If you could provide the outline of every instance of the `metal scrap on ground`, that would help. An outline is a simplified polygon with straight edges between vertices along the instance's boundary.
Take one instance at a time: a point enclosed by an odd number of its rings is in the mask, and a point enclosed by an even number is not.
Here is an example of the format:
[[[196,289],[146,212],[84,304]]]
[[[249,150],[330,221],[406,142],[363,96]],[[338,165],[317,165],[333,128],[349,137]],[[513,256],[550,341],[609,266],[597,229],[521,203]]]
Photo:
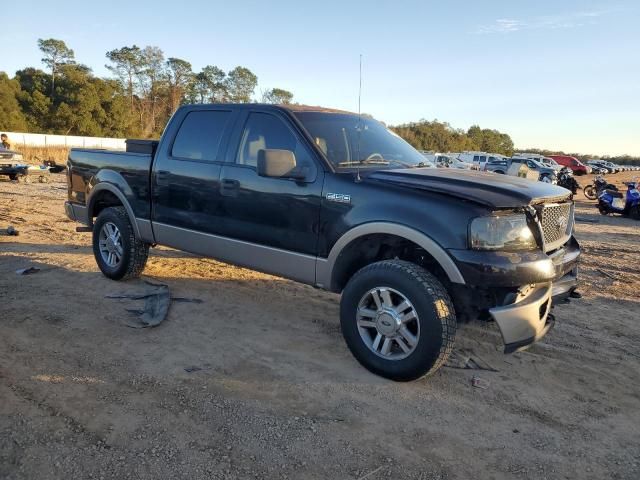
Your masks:
[[[106,295],[105,298],[120,299],[145,300],[144,308],[140,309],[126,309],[134,318],[129,319],[125,322],[128,327],[137,328],[155,327],[165,320],[169,310],[172,301],[198,303],[203,303],[200,299],[178,297],[172,298],[168,285],[164,284],[157,284],[146,281],[144,282],[152,288],[142,293],[136,294],[120,294]]]
[[[492,372],[496,372],[500,371],[496,369],[470,349],[462,349],[458,350],[454,350],[445,364],[446,367],[458,369],[464,369],[483,370]]]
[[[40,271],[40,268],[34,267],[29,267],[25,268],[16,270],[16,274],[21,275],[28,275],[36,273]]]

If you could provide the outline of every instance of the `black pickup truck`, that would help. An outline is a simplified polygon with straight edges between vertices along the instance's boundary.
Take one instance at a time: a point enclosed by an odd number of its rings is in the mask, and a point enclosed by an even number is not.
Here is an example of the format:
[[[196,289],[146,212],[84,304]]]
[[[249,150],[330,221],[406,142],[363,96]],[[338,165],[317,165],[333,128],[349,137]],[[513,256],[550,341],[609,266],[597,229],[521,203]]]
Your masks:
[[[182,106],[173,116],[160,141],[128,141],[127,152],[73,149],[69,155],[67,216],[92,230],[95,259],[104,276],[117,280],[139,276],[144,268],[150,246],[160,244],[283,277],[341,294],[341,329],[350,351],[368,370],[394,380],[410,380],[437,371],[451,353],[458,322],[494,320],[500,329],[507,353],[525,348],[543,336],[554,322],[550,310],[554,298],[569,295],[575,288],[580,249],[573,235],[574,207],[568,190],[545,183],[475,171],[425,168],[423,156],[381,123],[356,114],[317,107],[219,104]]]

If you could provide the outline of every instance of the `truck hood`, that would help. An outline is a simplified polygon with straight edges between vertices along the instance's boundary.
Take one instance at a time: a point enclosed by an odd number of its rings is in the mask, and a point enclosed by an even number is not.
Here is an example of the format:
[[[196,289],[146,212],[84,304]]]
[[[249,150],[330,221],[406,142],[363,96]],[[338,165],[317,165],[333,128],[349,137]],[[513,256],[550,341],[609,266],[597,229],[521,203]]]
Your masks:
[[[534,181],[512,176],[483,172],[454,169],[416,168],[412,169],[383,170],[374,172],[366,176],[365,181],[372,181],[385,183],[457,197],[463,199],[494,208],[514,208],[554,201],[561,201],[570,199],[570,192],[564,188],[538,181]]]

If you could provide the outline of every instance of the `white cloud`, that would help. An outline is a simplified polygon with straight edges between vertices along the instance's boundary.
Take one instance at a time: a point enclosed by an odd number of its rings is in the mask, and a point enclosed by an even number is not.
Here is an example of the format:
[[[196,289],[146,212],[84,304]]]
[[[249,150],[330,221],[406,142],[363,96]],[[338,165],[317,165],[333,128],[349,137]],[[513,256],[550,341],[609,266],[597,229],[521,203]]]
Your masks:
[[[527,19],[505,18],[496,19],[492,24],[478,26],[473,32],[476,34],[507,34],[525,30],[560,29],[570,29],[595,24],[598,18],[612,12],[612,10],[594,10],[592,11],[584,11],[558,15],[537,16]]]

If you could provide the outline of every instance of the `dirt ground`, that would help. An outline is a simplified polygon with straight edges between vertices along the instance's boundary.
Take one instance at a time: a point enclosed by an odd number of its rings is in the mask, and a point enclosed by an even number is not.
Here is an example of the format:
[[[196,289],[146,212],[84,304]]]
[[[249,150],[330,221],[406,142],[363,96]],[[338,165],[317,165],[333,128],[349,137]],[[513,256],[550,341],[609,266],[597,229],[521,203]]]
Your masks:
[[[525,352],[504,356],[495,324],[464,325],[459,332],[455,359],[431,378],[409,383],[394,383],[370,374],[351,357],[339,333],[338,297],[302,285],[167,249],[153,249],[143,278],[168,284],[174,296],[200,299],[203,303],[174,303],[165,322],[155,329],[127,328],[128,309],[141,308],[141,301],[105,299],[106,294],[141,292],[148,288],[144,281],[113,282],[100,275],[93,258],[88,234],[78,233],[62,211],[66,192],[63,175],[55,175],[54,183],[22,185],[0,179],[0,230],[13,224],[20,236],[0,236],[0,478],[20,479],[309,478],[354,479],[640,479],[640,326],[639,221],[602,215],[579,193],[577,235],[584,251],[581,272],[581,299],[554,308],[557,324],[544,340]],[[498,371],[457,368],[468,355]],[[21,276],[15,270],[31,266],[41,268],[36,274]],[[474,388],[470,380],[480,376],[487,388]],[[611,176],[618,184],[632,173]]]

